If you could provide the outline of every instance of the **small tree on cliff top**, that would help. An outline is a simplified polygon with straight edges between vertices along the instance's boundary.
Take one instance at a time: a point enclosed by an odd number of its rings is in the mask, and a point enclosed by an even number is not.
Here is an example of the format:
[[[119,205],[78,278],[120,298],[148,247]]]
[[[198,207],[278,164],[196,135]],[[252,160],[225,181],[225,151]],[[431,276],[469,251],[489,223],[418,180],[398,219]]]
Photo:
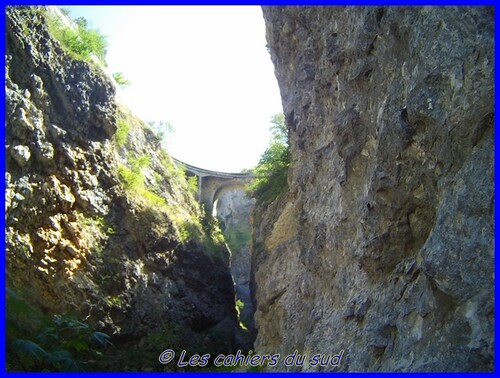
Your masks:
[[[260,160],[253,172],[256,177],[250,185],[249,188],[253,196],[260,200],[267,201],[272,201],[286,188],[288,168],[290,164],[290,150],[288,140],[288,132],[283,113],[275,114],[271,119],[271,125],[270,129],[272,134],[270,144],[262,155]]]

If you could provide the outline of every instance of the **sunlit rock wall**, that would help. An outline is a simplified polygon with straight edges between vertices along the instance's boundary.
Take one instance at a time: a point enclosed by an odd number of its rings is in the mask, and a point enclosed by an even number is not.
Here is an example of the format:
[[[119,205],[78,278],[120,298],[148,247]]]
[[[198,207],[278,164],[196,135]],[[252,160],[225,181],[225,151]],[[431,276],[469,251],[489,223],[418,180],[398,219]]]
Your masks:
[[[176,169],[169,156],[160,149],[159,141],[145,124],[122,107],[117,109],[114,86],[98,66],[72,59],[49,34],[43,13],[39,8],[9,7],[6,11],[6,207],[5,214],[7,286],[25,293],[32,304],[49,314],[70,312],[97,324],[98,328],[110,334],[115,345],[111,358],[106,358],[102,368],[110,370],[164,370],[158,361],[158,354],[166,347],[223,353],[234,351],[237,323],[233,284],[228,264],[229,253],[224,247],[210,244],[208,235],[181,234],[181,225],[199,222],[201,215],[199,207],[189,192],[182,173]],[[141,191],[125,190],[119,177],[118,166],[147,155],[149,161],[143,172],[144,186]],[[120,147],[115,140],[117,117],[130,126],[127,139]],[[118,359],[117,355],[124,348],[130,348],[133,358]],[[147,343],[150,335],[155,335],[156,344]]]

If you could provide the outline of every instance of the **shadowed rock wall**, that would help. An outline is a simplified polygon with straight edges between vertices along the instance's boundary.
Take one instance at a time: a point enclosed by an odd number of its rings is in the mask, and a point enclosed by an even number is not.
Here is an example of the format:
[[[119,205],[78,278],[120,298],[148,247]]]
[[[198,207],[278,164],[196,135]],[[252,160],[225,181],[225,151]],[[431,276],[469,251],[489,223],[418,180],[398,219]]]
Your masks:
[[[289,129],[292,159],[288,180],[290,190],[268,207],[256,205],[253,247],[254,291],[258,334],[255,347],[259,353],[335,353],[345,351],[339,367],[277,367],[281,370],[398,371],[462,371],[493,370],[493,9],[485,7],[264,7],[268,44],[280,87],[285,116]]]

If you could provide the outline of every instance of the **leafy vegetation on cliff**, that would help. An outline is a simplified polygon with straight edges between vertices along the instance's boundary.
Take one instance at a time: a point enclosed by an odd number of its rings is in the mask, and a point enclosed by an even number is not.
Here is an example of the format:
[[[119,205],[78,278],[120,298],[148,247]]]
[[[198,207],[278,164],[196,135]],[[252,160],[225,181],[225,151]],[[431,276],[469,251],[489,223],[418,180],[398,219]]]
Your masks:
[[[240,251],[241,249],[250,245],[251,239],[251,227],[249,223],[243,223],[245,224],[240,224],[236,226],[229,227],[224,230],[224,236],[228,245],[229,245],[230,249],[233,253]]]
[[[114,79],[117,83],[118,84],[123,87],[128,86],[130,83],[130,81],[124,76],[122,72],[116,72],[112,74],[112,75]]]
[[[127,142],[130,130],[130,125],[124,120],[120,118],[118,119],[117,120],[117,130],[114,136],[114,140],[118,147],[121,147]]]
[[[42,314],[29,304],[21,294],[8,288],[7,295],[6,330],[7,342],[6,346],[9,356],[6,367],[11,371],[39,371],[50,372],[73,371],[85,371],[92,369],[90,365],[102,356],[101,350],[108,345],[112,345],[107,334],[95,331],[92,326],[69,314],[48,316]]]
[[[82,17],[72,20],[75,26],[70,26],[63,23],[61,19],[55,15],[48,12],[45,12],[50,32],[61,44],[64,49],[75,59],[86,61],[91,61],[94,56],[101,65],[106,66],[105,62],[107,45],[106,37],[100,33],[97,29],[90,28],[87,20]]]
[[[253,172],[256,177],[250,185],[249,188],[253,196],[265,202],[269,202],[275,199],[287,186],[287,178],[288,168],[290,164],[290,150],[288,140],[288,132],[283,113],[275,114],[271,119],[271,126],[272,138],[268,147],[263,153],[259,162]]]
[[[175,165],[167,152],[157,144],[155,153],[143,147],[136,148],[147,142],[138,137],[141,133],[151,140],[158,141],[164,136],[163,131],[167,133],[173,128],[168,122],[151,122],[147,125],[138,119],[121,105],[117,114],[117,130],[114,136],[114,146],[120,161],[117,167],[117,174],[123,188],[129,197],[142,204],[147,211],[155,213],[158,219],[162,218],[159,213],[166,213],[173,223],[181,243],[186,245],[193,241],[204,246],[211,257],[224,259],[226,249],[224,237],[216,219],[197,204],[194,199],[198,191],[198,180],[196,176],[188,176],[185,169],[181,166]],[[170,188],[189,203],[195,205],[190,211],[169,195],[166,188]],[[168,233],[168,225],[160,222],[154,226],[164,233]]]

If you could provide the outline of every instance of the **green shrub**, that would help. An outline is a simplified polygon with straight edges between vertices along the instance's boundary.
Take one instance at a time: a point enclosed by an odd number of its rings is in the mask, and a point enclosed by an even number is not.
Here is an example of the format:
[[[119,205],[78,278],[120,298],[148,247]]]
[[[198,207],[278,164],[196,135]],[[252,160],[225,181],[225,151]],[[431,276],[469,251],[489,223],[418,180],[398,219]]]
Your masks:
[[[142,155],[134,158],[129,158],[129,162],[132,167],[132,170],[135,172],[140,173],[151,164],[151,160],[150,156],[146,155]]]
[[[241,312],[244,308],[244,302],[242,300],[238,299],[236,302],[236,307],[238,311],[238,313],[242,313]]]
[[[160,160],[164,168],[167,172],[167,173],[170,177],[174,176],[177,172],[176,168],[174,164],[168,155],[163,149],[161,152],[160,150]]]
[[[98,359],[103,355],[98,349],[111,344],[107,334],[95,331],[92,326],[79,320],[76,316],[67,314],[61,315],[45,316],[28,304],[21,294],[14,290],[7,289],[6,333],[7,339],[7,371],[43,371],[47,372],[54,371],[85,371],[91,369],[90,362]]]
[[[107,66],[105,61],[107,44],[106,37],[101,34],[99,30],[90,28],[86,19],[82,17],[74,20],[75,26],[71,27],[66,26],[57,16],[46,13],[47,23],[52,36],[58,40],[66,51],[76,59],[86,61],[91,61],[92,57],[96,57],[100,64]]]
[[[196,176],[189,176],[191,177],[187,177],[187,184],[189,192],[194,196],[196,196],[198,192],[198,177]]]
[[[121,181],[124,186],[126,190],[136,190],[143,189],[144,181],[144,177],[143,170],[150,165],[151,158],[147,155],[143,155],[133,158],[129,157],[128,163],[131,167],[130,169],[124,165],[120,164],[118,167],[118,174]]]
[[[248,330],[248,329],[243,322],[241,318],[241,313],[243,310],[245,306],[244,302],[240,299],[237,299],[235,303],[236,304],[235,308],[236,307],[237,316],[239,320],[239,326],[244,330]]]
[[[198,178],[194,176],[191,177],[187,176],[185,167],[179,165],[179,166],[174,163],[173,162],[165,151],[161,151],[160,156],[160,160],[167,174],[168,182],[175,187],[183,191],[187,195],[196,196],[198,191]]]
[[[173,181],[180,185],[186,180],[185,175],[185,169],[181,166],[175,165],[172,160],[169,156],[166,151],[162,150],[160,153],[160,160],[169,178]]]
[[[213,216],[209,213],[202,207],[202,216],[201,223],[202,229],[206,237],[204,244],[211,256],[215,257],[215,258],[224,260],[226,257],[225,252],[227,249],[225,239],[220,227],[218,219]]]
[[[229,246],[232,253],[235,253],[239,251],[243,248],[250,245],[251,239],[251,226],[248,224],[242,224],[236,227],[229,227],[224,230],[223,233],[226,241]]]
[[[135,158],[129,158],[128,163],[132,168],[129,168],[121,164],[118,167],[118,175],[125,189],[134,193],[139,197],[145,199],[151,206],[166,208],[168,207],[166,199],[147,189],[144,184],[145,179],[143,170],[149,166],[151,161],[150,157],[146,155],[142,155]],[[158,178],[156,175],[155,178],[158,183]],[[169,212],[172,209],[168,208]]]
[[[280,194],[284,191],[287,185],[288,168],[290,164],[290,150],[288,142],[288,133],[283,114],[278,114],[272,117],[271,122],[272,139],[270,144],[263,154],[258,164],[253,172],[256,177],[249,186],[249,190],[254,197],[264,202],[271,202]]]
[[[202,228],[200,224],[194,220],[189,220],[185,221],[179,221],[179,236],[182,243],[186,243],[190,240],[195,240],[200,243],[204,243],[205,236]]]
[[[127,86],[130,84],[129,80],[125,78],[122,72],[116,72],[112,74],[112,75],[117,84],[123,87]]]
[[[190,241],[194,241],[203,246],[210,256],[217,259],[225,260],[228,256],[224,253],[227,249],[224,237],[220,228],[218,220],[202,208],[201,211],[201,221],[197,218],[192,216],[188,219],[179,219],[176,215],[171,214],[172,219],[178,224],[179,236],[182,243],[186,243]]]
[[[138,189],[143,186],[144,181],[144,177],[142,173],[134,171],[130,169],[125,166],[120,164],[118,167],[118,174],[121,182],[126,190],[134,190]]]
[[[122,119],[118,119],[117,122],[117,130],[114,136],[114,138],[116,145],[120,147],[127,143],[129,136],[130,130],[130,126],[126,121]]]
[[[154,193],[154,192],[150,191],[143,187],[139,188],[138,193],[140,196],[144,198],[151,204],[158,207],[163,207],[167,205],[166,199],[162,197]]]

